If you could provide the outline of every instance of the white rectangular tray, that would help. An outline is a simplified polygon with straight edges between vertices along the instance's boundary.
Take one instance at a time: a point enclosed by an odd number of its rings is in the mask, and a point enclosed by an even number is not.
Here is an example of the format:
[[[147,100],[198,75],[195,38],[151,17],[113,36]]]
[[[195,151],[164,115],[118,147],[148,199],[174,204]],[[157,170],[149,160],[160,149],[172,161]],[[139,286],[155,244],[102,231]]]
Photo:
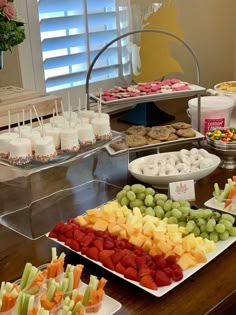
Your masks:
[[[135,147],[118,151],[116,151],[111,147],[111,143],[108,143],[105,147],[108,153],[113,156],[127,151],[128,150],[132,152],[135,151],[141,151],[143,150],[156,148],[164,146],[177,144],[195,141],[195,140],[199,140],[204,139],[205,136],[199,132],[193,129],[194,130],[196,134],[195,137],[185,138],[183,138],[175,140],[165,141],[158,143],[154,144],[150,144],[138,147]],[[115,142],[117,141],[112,141]]]
[[[190,268],[183,272],[184,276],[182,280],[177,282],[172,282],[170,285],[166,286],[160,287],[156,290],[152,290],[144,287],[142,286],[137,282],[126,278],[122,275],[105,267],[99,262],[95,261],[80,253],[73,250],[62,242],[59,241],[53,238],[49,238],[49,232],[45,235],[51,240],[52,240],[61,245],[83,257],[93,262],[103,268],[107,270],[115,275],[136,286],[140,288],[157,297],[160,297],[166,294],[195,273],[219,255],[236,241],[236,237],[231,237],[228,239],[224,241],[220,241],[216,243],[216,249],[214,252],[210,253],[207,255],[208,261],[205,263],[200,263],[194,267]]]
[[[135,104],[145,102],[155,101],[171,99],[184,97],[193,96],[199,93],[202,94],[207,90],[203,87],[195,85],[192,84],[190,90],[179,91],[171,92],[166,92],[154,94],[138,96],[134,97],[129,97],[110,101],[106,101],[102,100],[101,103],[104,105],[116,105],[124,103],[124,105],[130,104]],[[101,98],[97,97],[94,93],[89,94],[89,96],[97,102],[99,102]]]

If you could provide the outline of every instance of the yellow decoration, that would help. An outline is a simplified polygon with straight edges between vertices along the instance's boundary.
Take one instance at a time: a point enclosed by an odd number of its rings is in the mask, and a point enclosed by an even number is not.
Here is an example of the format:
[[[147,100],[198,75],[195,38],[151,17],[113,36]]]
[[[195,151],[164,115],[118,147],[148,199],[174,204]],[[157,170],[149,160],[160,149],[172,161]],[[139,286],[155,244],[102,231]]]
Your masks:
[[[183,73],[182,67],[179,64],[171,55],[169,43],[173,42],[181,44],[180,42],[172,37],[166,35],[153,32],[149,33],[140,33],[140,43],[137,50],[138,52],[139,50],[141,67],[134,71],[133,80],[136,82],[149,82],[154,80],[158,80],[167,75],[175,72]],[[143,29],[157,29],[170,32],[183,39],[183,33],[177,21],[177,15],[174,0],[171,0],[166,3],[162,0],[162,4],[155,12],[154,8],[143,21],[144,26]]]

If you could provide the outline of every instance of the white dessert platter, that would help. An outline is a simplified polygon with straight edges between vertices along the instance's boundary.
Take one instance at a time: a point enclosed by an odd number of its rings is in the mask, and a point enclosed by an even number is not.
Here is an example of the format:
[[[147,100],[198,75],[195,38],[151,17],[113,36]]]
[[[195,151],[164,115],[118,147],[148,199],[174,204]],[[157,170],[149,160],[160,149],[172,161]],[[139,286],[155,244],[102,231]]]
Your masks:
[[[200,169],[200,170],[187,173],[172,175],[157,176],[157,175],[152,176],[143,174],[138,171],[141,165],[145,164],[150,158],[154,158],[158,156],[164,156],[170,153],[160,153],[158,154],[150,155],[136,159],[128,164],[128,169],[133,177],[142,182],[153,186],[160,189],[167,189],[169,184],[170,183],[193,179],[195,182],[207,176],[213,172],[217,168],[221,161],[219,157],[213,154],[209,154],[212,161],[212,165],[208,167]],[[179,155],[179,150],[175,152],[170,152]]]

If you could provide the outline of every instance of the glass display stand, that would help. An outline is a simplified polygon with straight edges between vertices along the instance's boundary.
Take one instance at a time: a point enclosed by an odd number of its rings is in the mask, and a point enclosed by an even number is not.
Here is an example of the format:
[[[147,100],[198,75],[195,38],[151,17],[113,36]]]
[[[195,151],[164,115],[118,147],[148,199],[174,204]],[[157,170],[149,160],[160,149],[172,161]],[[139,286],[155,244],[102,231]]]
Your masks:
[[[93,60],[88,70],[85,87],[86,91],[88,108],[89,110],[90,104],[90,99],[94,99],[98,100],[94,95],[90,94],[89,85],[91,73],[95,64],[102,53],[113,44],[121,39],[131,35],[142,33],[157,33],[165,35],[173,38],[177,40],[185,46],[193,58],[196,68],[197,84],[196,89],[192,90],[175,93],[163,93],[155,94],[139,97],[133,97],[117,100],[110,102],[106,102],[102,101],[102,104],[110,105],[125,104],[129,103],[134,105],[138,103],[145,103],[146,101],[145,107],[147,108],[148,106],[152,107],[156,105],[151,102],[161,100],[192,96],[197,96],[198,100],[198,131],[200,131],[201,109],[201,95],[206,92],[204,87],[200,87],[200,69],[198,60],[195,53],[189,44],[185,41],[179,37],[174,34],[164,30],[154,29],[145,29],[143,30],[137,30],[126,33],[112,40],[103,47],[97,54]],[[153,125],[161,123],[158,119],[158,115],[156,121],[153,121],[153,118],[148,117],[149,112],[152,114],[153,111],[149,109],[144,116],[146,117],[146,121],[141,120],[146,126],[150,120]],[[136,117],[137,123],[141,121],[138,113],[135,113],[135,108],[132,115]],[[132,123],[134,120],[132,117]]]

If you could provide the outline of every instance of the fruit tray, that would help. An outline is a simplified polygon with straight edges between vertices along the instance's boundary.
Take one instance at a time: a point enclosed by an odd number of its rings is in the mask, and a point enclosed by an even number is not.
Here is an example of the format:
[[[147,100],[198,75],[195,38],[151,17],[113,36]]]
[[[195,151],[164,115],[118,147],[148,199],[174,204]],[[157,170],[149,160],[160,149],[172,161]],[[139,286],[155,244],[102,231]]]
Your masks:
[[[107,270],[113,274],[136,286],[157,297],[160,297],[172,290],[202,268],[207,264],[218,256],[225,250],[229,247],[236,241],[236,237],[231,237],[224,241],[220,241],[216,243],[216,249],[214,252],[207,254],[208,261],[205,263],[200,263],[197,265],[182,272],[184,276],[183,279],[177,282],[172,282],[170,285],[166,286],[160,287],[156,290],[152,290],[144,287],[142,286],[137,282],[132,280],[130,280],[124,277],[120,274],[105,267],[99,262],[95,261],[80,253],[75,251],[68,246],[63,242],[58,241],[57,239],[51,238],[49,237],[49,233],[47,233],[46,236],[47,237],[57,243],[61,245],[83,257],[91,261],[101,267]]]
[[[153,144],[144,145],[144,146],[135,147],[127,149],[116,151],[111,147],[111,142],[105,145],[105,147],[107,151],[111,156],[119,154],[127,151],[128,150],[132,152],[133,151],[140,151],[149,149],[158,148],[163,146],[172,145],[177,145],[181,143],[185,143],[190,142],[201,140],[205,138],[205,136],[199,132],[193,129],[193,131],[197,134],[193,137],[187,138],[180,138],[176,140],[163,141],[159,143]],[[117,140],[113,140],[114,143]]]

